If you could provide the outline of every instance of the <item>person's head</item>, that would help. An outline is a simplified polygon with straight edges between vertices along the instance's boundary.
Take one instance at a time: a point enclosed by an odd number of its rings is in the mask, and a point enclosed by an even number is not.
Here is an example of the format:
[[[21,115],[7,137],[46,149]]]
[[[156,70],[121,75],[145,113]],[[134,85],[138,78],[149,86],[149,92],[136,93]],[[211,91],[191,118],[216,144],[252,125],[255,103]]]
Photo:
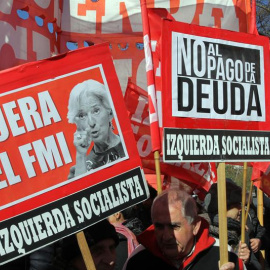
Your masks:
[[[177,189],[169,189],[164,191],[156,197],[153,203],[151,212],[152,216],[152,219],[155,229],[156,240],[161,251],[169,260],[174,261],[185,257],[191,252],[194,245],[195,239],[200,227],[201,221],[197,214],[196,204],[192,197],[185,192]]]
[[[241,213],[242,190],[240,186],[237,186],[231,179],[227,179],[226,184],[226,193],[227,213],[227,217],[240,221]],[[218,200],[217,187],[217,183],[214,183],[209,190],[205,198],[204,203],[205,208],[209,215],[213,217],[217,214],[218,214]]]
[[[104,220],[91,226],[84,230],[85,237],[89,247],[96,269],[97,270],[113,270],[115,266],[116,256],[116,247],[119,243],[119,239],[114,226],[110,224],[107,220]],[[64,256],[68,261],[68,269],[77,270],[86,270],[86,267],[78,245],[77,240],[74,235],[64,240],[64,249],[63,247]]]
[[[87,80],[78,84],[73,88],[70,94],[68,108],[68,115],[67,115],[69,123],[75,123],[78,130],[85,130],[89,131],[91,139],[94,143],[99,143],[106,142],[110,133],[112,128],[112,124],[113,114],[105,87],[102,83],[94,80]]]
[[[119,212],[117,212],[113,214],[108,217],[108,221],[113,224],[114,223],[121,223],[125,221],[125,219],[123,214],[120,210]]]
[[[241,203],[238,203],[233,205],[228,209],[227,210],[227,217],[234,219],[238,221],[240,221],[241,217],[241,212],[242,206],[241,208]]]

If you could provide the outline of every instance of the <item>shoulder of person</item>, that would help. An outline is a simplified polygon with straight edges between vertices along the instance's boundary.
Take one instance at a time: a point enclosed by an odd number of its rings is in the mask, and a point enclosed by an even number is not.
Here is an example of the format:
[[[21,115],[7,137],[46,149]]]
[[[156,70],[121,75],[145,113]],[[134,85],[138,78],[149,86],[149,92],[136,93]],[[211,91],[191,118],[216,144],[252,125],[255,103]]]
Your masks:
[[[194,270],[209,269],[218,269],[218,265],[220,258],[219,241],[216,241],[216,243],[203,251],[196,255],[196,258],[187,265],[184,266],[186,267]],[[230,262],[234,262],[236,266],[234,270],[243,270],[243,265],[242,263],[240,268],[239,266],[240,262],[238,257],[234,252],[228,251],[229,256],[229,260]]]
[[[139,270],[137,269],[144,270],[154,269],[157,270],[165,270],[163,269],[170,270],[175,270],[175,267],[169,264],[163,259],[160,257],[154,255],[142,245],[139,245],[133,252],[130,257],[129,257],[122,270]]]
[[[131,254],[127,260],[122,270],[128,270],[129,268],[129,266],[128,266],[130,262],[134,260],[134,259],[137,255],[138,254],[141,252],[144,252],[142,251],[146,250],[144,246],[143,245],[139,245]]]

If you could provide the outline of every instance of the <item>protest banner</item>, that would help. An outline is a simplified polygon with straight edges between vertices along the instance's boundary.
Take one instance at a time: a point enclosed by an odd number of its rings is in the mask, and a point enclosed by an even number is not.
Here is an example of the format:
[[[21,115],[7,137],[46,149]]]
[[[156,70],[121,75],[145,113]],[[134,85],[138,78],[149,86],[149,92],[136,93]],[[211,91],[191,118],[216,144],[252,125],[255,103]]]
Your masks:
[[[86,227],[99,221],[116,212],[147,199],[148,189],[141,167],[141,163],[136,146],[119,84],[113,64],[108,44],[100,44],[37,62],[30,63],[6,70],[1,72],[0,115],[0,141],[1,145],[0,162],[0,264],[10,261],[66,236],[82,230]]]
[[[269,138],[269,101],[266,97],[269,93],[269,79],[266,75],[269,71],[269,48],[268,39],[264,37],[242,33],[231,32],[224,30],[203,27],[164,20],[162,42],[162,52],[170,56],[161,58],[161,66],[167,66],[162,70],[163,82],[162,102],[164,131],[164,160],[171,162],[197,161],[202,159],[209,161],[252,161],[257,160],[268,161],[270,157]]]

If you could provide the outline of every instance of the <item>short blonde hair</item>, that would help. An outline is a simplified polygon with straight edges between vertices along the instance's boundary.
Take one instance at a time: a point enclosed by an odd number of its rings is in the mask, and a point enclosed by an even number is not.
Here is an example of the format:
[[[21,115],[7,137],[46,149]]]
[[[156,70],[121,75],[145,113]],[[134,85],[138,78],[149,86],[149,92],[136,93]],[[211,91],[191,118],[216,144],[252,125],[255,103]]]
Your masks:
[[[67,118],[69,123],[74,123],[74,121],[75,117],[80,109],[80,100],[88,97],[92,95],[98,98],[106,109],[111,113],[112,113],[112,111],[109,100],[108,95],[106,92],[106,90],[105,86],[101,83],[97,81],[91,79],[80,83],[74,86],[70,93]]]

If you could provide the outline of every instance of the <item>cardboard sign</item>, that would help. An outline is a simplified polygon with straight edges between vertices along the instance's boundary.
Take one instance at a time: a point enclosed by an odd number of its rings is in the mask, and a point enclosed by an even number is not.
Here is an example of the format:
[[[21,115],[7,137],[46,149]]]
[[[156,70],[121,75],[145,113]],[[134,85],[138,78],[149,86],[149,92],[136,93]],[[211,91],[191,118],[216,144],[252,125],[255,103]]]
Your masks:
[[[269,73],[269,45],[268,39],[264,37],[209,28],[168,21],[164,21],[162,39],[162,52],[161,67],[167,67],[162,69],[162,100],[164,128],[164,161],[223,161],[236,160],[247,161],[262,160],[266,161],[270,159],[269,146],[269,101],[266,97],[269,93],[269,78],[264,75]]]
[[[140,160],[125,107],[119,83],[114,68],[108,45],[102,44],[79,50],[50,59],[21,66],[2,72],[0,102],[0,141],[1,145],[0,158],[0,225],[0,263],[6,262],[82,229],[105,218],[114,213],[146,199],[148,195],[148,190],[142,173]]]

